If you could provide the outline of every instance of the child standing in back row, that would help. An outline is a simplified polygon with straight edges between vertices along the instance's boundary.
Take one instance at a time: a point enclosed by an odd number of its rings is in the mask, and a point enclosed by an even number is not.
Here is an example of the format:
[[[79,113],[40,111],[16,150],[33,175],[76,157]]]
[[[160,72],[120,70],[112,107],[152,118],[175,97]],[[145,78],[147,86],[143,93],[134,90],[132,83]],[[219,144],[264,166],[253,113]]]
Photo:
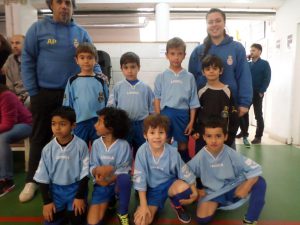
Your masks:
[[[265,201],[266,184],[264,179],[261,175],[262,173],[261,166],[249,158],[247,158],[223,143],[227,140],[227,120],[219,116],[211,116],[203,123],[204,131],[203,137],[207,145],[199,152],[198,152],[188,164],[191,169],[197,177],[201,179],[203,186],[199,191],[200,198],[197,206],[196,219],[199,225],[209,224],[213,218],[215,211],[219,208],[228,209],[234,209],[240,206],[249,198],[249,204],[248,209],[243,221],[243,225],[256,225],[259,217],[264,205]]]
[[[169,40],[166,47],[166,56],[170,64],[168,69],[156,77],[154,90],[155,98],[154,102],[155,112],[165,115],[170,118],[170,127],[168,137],[169,139],[173,138],[178,144],[178,150],[182,158],[186,163],[190,158],[188,151],[188,138],[192,131],[195,118],[196,110],[200,105],[197,96],[197,90],[194,76],[186,70],[182,68],[181,64],[185,57],[186,53],[186,44],[179,38],[176,37]]]
[[[80,73],[76,75],[71,77],[68,81],[65,91],[65,97],[64,95],[63,105],[72,107],[75,111],[77,120],[76,121],[77,126],[74,130],[74,134],[83,139],[88,144],[98,138],[94,125],[97,120],[97,111],[103,109],[106,105],[108,97],[108,89],[106,80],[107,80],[106,76],[102,74],[95,74],[94,69],[97,59],[97,52],[95,47],[90,43],[80,43],[76,50],[76,54],[75,58],[77,63],[80,67],[81,71]]]
[[[67,220],[73,225],[84,225],[86,221],[86,206],[88,188],[89,162],[89,152],[86,144],[83,140],[72,134],[72,131],[75,126],[76,116],[74,111],[72,108],[64,106],[52,112],[51,127],[54,137],[43,149],[38,168],[34,176],[34,180],[39,183],[41,193],[43,201],[43,207],[44,225],[54,225],[61,224]]]
[[[202,149],[206,144],[203,138],[203,123],[209,116],[216,115],[220,116],[227,121],[228,131],[228,137],[225,142],[228,146],[232,146],[234,144],[236,132],[237,132],[239,124],[238,112],[233,99],[232,93],[229,86],[221,82],[219,78],[223,71],[223,65],[222,60],[218,56],[212,55],[207,55],[202,61],[203,75],[206,77],[207,81],[206,85],[198,91],[198,94],[201,107],[197,109],[197,114],[194,126],[194,132],[193,137],[196,141],[195,150],[196,153]]]
[[[138,79],[137,76],[140,69],[140,59],[138,55],[132,52],[126,52],[121,56],[120,61],[120,66],[125,79],[117,83],[114,87],[108,101],[108,106],[111,106],[123,109],[128,113],[128,115],[131,120],[131,125],[130,132],[127,139],[133,149],[133,156],[135,157],[136,152],[139,147],[145,142],[143,135],[143,121],[149,114],[153,112],[153,107],[154,95],[150,87],[146,84]]]

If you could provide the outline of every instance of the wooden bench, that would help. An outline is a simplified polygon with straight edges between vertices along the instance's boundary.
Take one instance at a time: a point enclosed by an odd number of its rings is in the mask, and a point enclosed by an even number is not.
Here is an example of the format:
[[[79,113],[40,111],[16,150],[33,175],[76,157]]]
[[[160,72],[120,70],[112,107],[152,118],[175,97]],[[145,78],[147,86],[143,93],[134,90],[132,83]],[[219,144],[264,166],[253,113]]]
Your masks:
[[[27,173],[28,169],[29,157],[29,153],[30,147],[29,138],[26,138],[20,141],[21,142],[14,143],[10,145],[13,152],[14,151],[24,151],[25,157],[25,170]]]

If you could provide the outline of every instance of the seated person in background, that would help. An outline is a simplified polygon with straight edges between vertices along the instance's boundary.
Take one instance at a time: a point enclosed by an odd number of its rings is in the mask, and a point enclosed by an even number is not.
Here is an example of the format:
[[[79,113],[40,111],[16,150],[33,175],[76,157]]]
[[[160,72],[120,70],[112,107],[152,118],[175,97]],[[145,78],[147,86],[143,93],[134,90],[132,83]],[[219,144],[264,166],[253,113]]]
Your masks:
[[[219,79],[223,72],[223,66],[222,59],[217,56],[213,55],[207,55],[202,61],[202,67],[203,69],[202,74],[206,77],[207,81],[206,85],[198,91],[199,100],[201,107],[197,109],[195,122],[194,125],[194,134],[191,136],[196,140],[195,151],[196,153],[202,149],[206,144],[203,138],[203,123],[209,116],[216,115],[220,116],[227,121],[228,131],[228,137],[225,143],[229,146],[234,145],[236,133],[238,129],[239,123],[238,113],[237,108],[235,105],[231,90],[229,86],[222,83]]]
[[[34,180],[39,184],[43,202],[43,207],[44,225],[51,225],[62,224],[62,222],[67,220],[71,225],[85,225],[86,220],[86,216],[88,184],[89,152],[86,144],[83,140],[72,134],[72,132],[75,126],[76,116],[74,111],[72,108],[63,106],[63,107],[56,109],[52,114],[51,123],[51,127],[54,137],[43,149],[38,168],[34,176]]]
[[[126,52],[121,56],[120,61],[120,67],[125,79],[117,83],[114,87],[108,101],[108,106],[111,106],[123,109],[127,112],[129,117],[131,120],[131,128],[127,140],[133,149],[133,157],[135,157],[137,150],[145,141],[143,134],[143,120],[151,113],[153,113],[153,107],[154,95],[151,89],[148,85],[141,81],[137,78],[140,67],[140,60],[139,56],[132,52]]]
[[[140,147],[135,158],[134,175],[134,187],[138,192],[140,201],[140,205],[137,209],[134,215],[134,221],[136,225],[147,225],[152,223],[155,216],[158,211],[163,209],[165,202],[168,197],[170,198],[171,204],[176,213],[179,220],[184,223],[188,223],[192,220],[190,216],[185,210],[182,205],[186,205],[191,203],[197,199],[197,192],[195,184],[195,175],[190,171],[189,167],[185,164],[176,148],[166,143],[167,141],[167,133],[169,126],[169,120],[166,116],[155,114],[147,117],[144,121],[144,135],[147,142]]]
[[[101,137],[93,142],[90,158],[90,172],[94,179],[94,188],[88,214],[88,225],[98,225],[103,224],[103,218],[110,202],[114,199],[115,195],[119,195],[119,201],[117,215],[121,225],[129,225],[128,209],[130,200],[131,188],[131,178],[130,174],[132,163],[132,152],[128,143],[125,139],[128,134],[130,123],[127,113],[123,110],[111,107],[107,107],[98,112],[98,120],[95,126],[97,134]]]
[[[106,81],[101,76],[105,75],[95,74],[94,71],[94,66],[96,65],[97,57],[97,51],[93,44],[87,42],[83,42],[77,47],[75,56],[76,62],[79,66],[82,71],[78,74],[69,78],[65,91],[63,105],[69,106],[75,110],[76,114],[76,126],[74,130],[74,134],[81,138],[88,144],[98,138],[94,125],[97,121],[98,117],[96,112],[104,108],[107,102],[108,96],[108,89]]]
[[[1,84],[5,84],[6,82],[6,78],[4,72],[3,66],[5,63],[8,57],[11,53],[12,52],[11,47],[9,43],[4,36],[0,33],[0,82]]]
[[[10,91],[4,84],[0,84],[0,197],[1,197],[8,193],[15,187],[13,179],[13,157],[11,149],[10,144],[18,141],[28,137],[31,133],[32,129],[32,116],[30,112],[24,106],[20,101],[15,94]]]
[[[213,217],[215,212],[219,207],[225,209],[233,209],[238,207],[246,201],[250,193],[249,207],[243,221],[243,225],[252,225],[256,224],[265,202],[266,182],[260,175],[262,174],[261,166],[224,144],[227,138],[227,124],[225,118],[213,116],[208,118],[204,124],[204,132],[203,137],[206,142],[206,146],[199,152],[195,156],[188,164],[190,168],[197,177],[201,179],[203,187],[199,187],[199,194],[200,198],[197,207],[196,218],[199,225],[209,224]]]
[[[21,76],[21,56],[25,37],[22,35],[13,35],[11,39],[10,40],[12,49],[12,53],[7,59],[3,67],[3,70],[6,76],[6,84],[10,90],[14,92],[23,103],[28,107],[30,103],[29,96],[28,92],[25,89]]]

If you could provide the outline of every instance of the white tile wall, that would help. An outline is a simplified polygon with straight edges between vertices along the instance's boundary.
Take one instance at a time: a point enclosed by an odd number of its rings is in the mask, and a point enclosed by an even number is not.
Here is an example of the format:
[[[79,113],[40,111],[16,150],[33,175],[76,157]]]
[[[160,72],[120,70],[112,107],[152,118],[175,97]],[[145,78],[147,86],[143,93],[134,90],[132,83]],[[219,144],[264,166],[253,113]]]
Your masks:
[[[148,84],[152,89],[153,87],[154,81],[157,74],[165,70],[169,65],[167,60],[164,55],[165,43],[159,42],[157,43],[94,43],[97,49],[105,51],[110,55],[112,63],[112,76],[111,85],[112,85],[124,78],[121,72],[120,67],[119,61],[122,54],[129,51],[135,52],[140,57],[141,63],[141,69],[138,75],[138,78]],[[192,51],[199,43],[187,43],[186,57],[183,63],[183,67],[187,68],[190,55]]]

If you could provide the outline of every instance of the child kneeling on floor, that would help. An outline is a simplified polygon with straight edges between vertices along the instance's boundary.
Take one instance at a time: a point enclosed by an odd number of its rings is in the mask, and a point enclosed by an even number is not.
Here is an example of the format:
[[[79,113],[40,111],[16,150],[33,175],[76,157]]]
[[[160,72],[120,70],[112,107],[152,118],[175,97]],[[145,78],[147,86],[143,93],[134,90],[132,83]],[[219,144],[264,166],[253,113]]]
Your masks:
[[[147,225],[152,223],[155,215],[158,211],[162,209],[167,198],[170,198],[171,204],[176,213],[179,220],[184,223],[189,223],[191,219],[190,215],[185,210],[182,205],[186,205],[191,203],[197,199],[197,192],[195,184],[195,177],[188,167],[183,161],[176,148],[166,143],[167,141],[167,133],[169,125],[169,121],[167,117],[159,114],[155,114],[147,117],[144,121],[144,136],[147,142],[142,145],[137,152],[135,160],[134,177],[134,187],[138,192],[140,201],[140,205],[137,209],[134,215],[134,221],[136,225]]]
[[[204,133],[203,137],[207,145],[199,152],[195,156],[188,164],[191,169],[197,177],[201,179],[203,187],[198,190],[200,198],[198,203],[196,215],[198,224],[202,225],[207,224],[212,220],[215,212],[218,208],[226,210],[234,209],[240,206],[249,199],[249,206],[243,221],[243,225],[256,224],[265,202],[266,183],[263,177],[259,176],[262,174],[261,166],[252,160],[246,157],[224,144],[227,138],[227,124],[225,120],[218,116],[209,117],[204,123]]]
[[[43,149],[38,168],[34,176],[34,180],[39,183],[40,189],[44,204],[43,207],[44,225],[60,225],[67,221],[74,225],[84,225],[86,221],[86,207],[88,187],[89,161],[89,154],[87,145],[83,140],[72,134],[72,132],[75,127],[76,116],[74,110],[66,105],[52,112],[51,127],[54,137]]]
[[[128,208],[130,199],[131,187],[131,179],[130,172],[132,164],[132,152],[128,142],[124,139],[127,137],[130,126],[130,120],[126,112],[121,109],[111,107],[107,107],[98,112],[98,120],[95,126],[97,133],[100,137],[93,142],[90,158],[90,172],[94,179],[94,188],[87,219],[89,225],[98,225],[103,224],[103,219],[110,202],[118,195],[119,203],[117,212],[117,216],[121,225],[129,225]]]

